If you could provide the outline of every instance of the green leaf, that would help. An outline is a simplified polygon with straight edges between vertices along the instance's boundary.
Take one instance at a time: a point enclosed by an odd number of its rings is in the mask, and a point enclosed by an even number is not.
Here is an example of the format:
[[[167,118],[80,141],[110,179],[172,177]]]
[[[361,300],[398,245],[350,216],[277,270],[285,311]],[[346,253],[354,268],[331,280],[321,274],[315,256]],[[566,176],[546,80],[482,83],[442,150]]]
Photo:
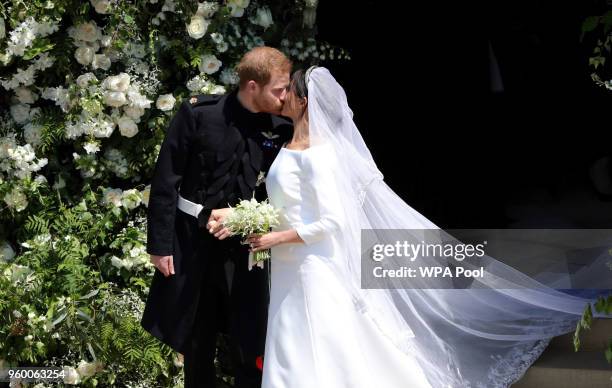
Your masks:
[[[580,39],[580,41],[582,41],[584,37],[585,33],[590,32],[597,28],[599,21],[600,17],[598,16],[590,16],[585,19],[582,25],[582,33]]]

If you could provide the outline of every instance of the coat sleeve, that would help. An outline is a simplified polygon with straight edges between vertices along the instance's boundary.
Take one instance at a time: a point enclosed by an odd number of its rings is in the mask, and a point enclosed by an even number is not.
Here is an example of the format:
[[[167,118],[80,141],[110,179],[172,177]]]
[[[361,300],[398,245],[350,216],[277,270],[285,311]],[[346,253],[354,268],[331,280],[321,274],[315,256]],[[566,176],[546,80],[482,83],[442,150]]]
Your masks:
[[[189,153],[189,145],[192,137],[196,130],[195,120],[191,105],[188,101],[184,101],[175,115],[171,120],[159,153],[152,180],[147,215],[147,252],[152,255],[173,255],[173,241],[179,189],[185,169]]]
[[[342,226],[344,221],[342,204],[334,177],[334,166],[335,158],[332,150],[324,146],[320,149],[306,151],[302,157],[303,171],[310,184],[319,212],[319,219],[313,222],[296,227],[296,232],[307,245],[314,243],[337,232]]]

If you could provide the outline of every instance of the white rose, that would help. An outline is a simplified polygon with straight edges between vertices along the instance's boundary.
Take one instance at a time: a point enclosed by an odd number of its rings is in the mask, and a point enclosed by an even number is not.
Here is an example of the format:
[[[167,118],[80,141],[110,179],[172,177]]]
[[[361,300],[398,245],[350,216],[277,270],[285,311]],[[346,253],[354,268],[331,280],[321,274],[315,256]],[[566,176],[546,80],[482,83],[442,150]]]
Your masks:
[[[89,72],[79,76],[76,81],[78,86],[82,88],[86,88],[89,84],[90,81],[94,81],[98,79],[96,77],[93,73]]]
[[[111,67],[111,62],[110,58],[103,54],[95,54],[93,59],[92,64],[93,69],[100,69],[107,70]]]
[[[96,12],[100,14],[108,14],[111,8],[111,3],[107,0],[91,0],[91,4],[93,5]]]
[[[159,96],[156,102],[156,107],[161,110],[163,111],[167,111],[172,110],[175,104],[176,100],[173,96],[172,94],[165,94]]]
[[[28,104],[32,104],[33,103],[37,100],[38,96],[29,89],[25,87],[20,87],[16,89],[15,88],[15,93],[20,103]]]
[[[118,123],[119,129],[121,134],[126,137],[130,138],[134,136],[138,133],[138,127],[137,125],[132,118],[126,116],[122,116],[119,120]]]
[[[266,8],[258,8],[258,9],[255,16],[251,21],[255,24],[260,26],[266,29],[272,25],[273,23],[272,15],[270,9]]]
[[[78,63],[83,65],[87,65],[91,64],[94,58],[95,53],[92,47],[86,46],[82,46],[84,47],[78,47],[75,52],[74,56]]]
[[[89,363],[83,360],[82,359],[77,368],[77,371],[81,377],[90,377],[96,374],[97,368],[95,363]]]
[[[127,92],[130,85],[130,76],[125,73],[120,73],[119,75],[113,76],[109,76],[103,81],[102,86],[109,90],[121,92]]]
[[[0,247],[0,262],[8,262],[12,260],[15,256],[15,253],[11,245],[6,241],[4,241]]]
[[[199,65],[199,70],[207,74],[212,74],[216,72],[221,68],[222,62],[213,55],[210,54],[202,56],[201,61]]]
[[[12,118],[19,124],[21,124],[28,120],[30,117],[30,106],[26,104],[14,104],[16,105],[12,105],[10,109]]]
[[[75,34],[77,38],[83,41],[90,42],[94,42],[100,38],[100,32],[95,22],[91,21],[89,22],[83,23],[77,26],[76,29]]]
[[[121,201],[122,193],[121,189],[113,189],[107,188],[103,190],[103,204],[108,205],[112,204],[116,207],[121,207],[122,205]]]
[[[196,15],[191,18],[190,23],[186,25],[189,36],[195,39],[199,39],[204,36],[209,25],[209,23],[205,18]]]
[[[126,104],[127,103],[127,99],[125,93],[121,92],[110,91],[106,91],[104,94],[104,101],[106,105],[117,108],[122,106]]]
[[[80,376],[78,372],[75,368],[71,367],[65,367],[64,370],[65,374],[64,379],[64,383],[70,385],[76,385],[80,383]]]
[[[123,108],[124,114],[131,118],[134,119],[135,122],[139,122],[141,117],[143,116],[145,111],[144,108],[136,106],[130,106],[132,105]]]

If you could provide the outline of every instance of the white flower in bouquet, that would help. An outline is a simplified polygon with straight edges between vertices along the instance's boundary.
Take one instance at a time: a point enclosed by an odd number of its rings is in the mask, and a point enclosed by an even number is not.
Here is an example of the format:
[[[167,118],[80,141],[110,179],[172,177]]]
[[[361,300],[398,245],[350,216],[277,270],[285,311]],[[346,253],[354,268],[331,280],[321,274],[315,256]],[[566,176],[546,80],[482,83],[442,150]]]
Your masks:
[[[165,12],[173,12],[173,14],[176,10],[176,3],[173,1],[175,0],[165,0],[164,4],[162,7],[162,11]]]
[[[93,73],[89,72],[83,74],[78,77],[77,78],[76,82],[79,87],[84,88],[88,87],[90,82],[95,81],[97,81],[97,78]]]
[[[88,22],[82,23],[73,28],[69,29],[69,35],[76,40],[80,40],[86,42],[95,42],[100,39],[102,35],[101,31],[94,21],[90,21]]]
[[[135,208],[139,206],[141,204],[142,200],[139,191],[135,189],[131,189],[124,191],[122,195],[121,202],[124,207],[130,210]]]
[[[263,234],[269,232],[271,228],[279,224],[279,218],[280,210],[275,208],[269,204],[268,200],[258,202],[254,197],[250,200],[242,200],[239,204],[232,208],[232,212],[225,218],[224,224],[233,235],[240,235],[243,239],[243,244],[248,236],[252,234]],[[254,258],[255,262],[259,263],[270,258],[270,254],[269,250],[255,252]]]
[[[222,62],[215,57],[217,56],[210,54],[201,56],[201,61],[199,65],[199,70],[204,73],[208,74],[212,74],[218,71],[221,66],[222,66]]]
[[[223,42],[217,44],[216,49],[217,47],[217,51],[221,53],[226,52],[229,47],[227,42],[223,41]]]
[[[221,82],[226,85],[235,85],[239,83],[239,79],[238,75],[234,70],[230,68],[226,68],[221,72],[220,79]]]
[[[135,42],[128,42],[124,47],[122,51],[125,53],[127,57],[141,59],[145,57],[147,52],[146,47],[144,44],[140,44]]]
[[[49,53],[43,53],[38,56],[33,65],[34,70],[35,70],[39,71],[44,70],[52,66],[55,62],[55,58],[49,55]]]
[[[128,106],[123,108],[123,111],[125,115],[131,118],[137,123],[139,123],[141,118],[144,114],[145,113],[144,108],[142,108],[134,106]]]
[[[92,5],[97,13],[102,14],[107,14],[109,13],[111,9],[111,5],[110,1],[106,0],[90,0]]]
[[[24,137],[26,141],[36,147],[41,144],[42,138],[42,126],[33,123],[29,123],[24,126]]]
[[[29,89],[25,87],[20,87],[16,89],[15,88],[15,92],[16,96],[20,103],[27,104],[31,104],[35,102],[38,98],[38,94],[34,93]]]
[[[79,47],[75,50],[74,57],[77,61],[80,64],[86,66],[91,64],[94,58],[95,52],[93,48],[88,46],[81,46],[83,47]]]
[[[87,153],[88,154],[93,154],[97,153],[100,149],[99,143],[95,141],[87,141],[83,146],[83,147]]]
[[[103,35],[100,39],[100,45],[103,47],[108,47],[111,45],[112,41],[112,36],[110,35]]]
[[[119,130],[122,136],[124,136],[130,138],[134,136],[138,133],[138,127],[137,125],[132,118],[125,116],[123,116],[119,119],[118,124]]]
[[[106,91],[103,96],[104,103],[109,106],[114,107],[120,107],[128,103],[126,96],[124,92]]]
[[[196,39],[200,39],[205,35],[209,25],[209,21],[208,21],[202,16],[195,15],[191,17],[189,24],[186,24],[187,31],[190,37]]]
[[[9,242],[5,241],[4,240],[0,246],[0,262],[6,262],[4,263],[11,261],[15,257],[15,253],[12,247]]]
[[[94,69],[98,69],[109,70],[111,65],[111,61],[109,57],[103,54],[95,54],[92,63],[92,68]]]
[[[251,20],[252,23],[260,26],[264,28],[265,29],[269,28],[274,23],[273,21],[271,12],[269,8],[258,8],[256,14]]]
[[[250,2],[250,0],[228,0],[226,5],[230,8],[231,16],[234,17],[242,17],[244,13],[244,11],[248,6]]]
[[[30,117],[30,106],[26,104],[15,104],[10,107],[10,109],[11,115],[14,121],[19,124],[22,124],[27,121]]]
[[[134,85],[131,85],[127,93],[128,98],[130,102],[130,106],[146,109],[150,108],[153,101],[148,99],[146,96],[142,95]]]
[[[18,212],[23,211],[27,207],[28,203],[26,195],[18,187],[14,187],[10,192],[6,193],[4,197],[4,201],[9,207],[14,209]]]
[[[196,12],[196,15],[204,18],[209,19],[217,12],[218,8],[218,4],[214,2],[210,2],[206,1],[202,3],[198,3],[198,8]]]
[[[165,94],[159,96],[156,102],[156,107],[161,110],[164,111],[169,111],[173,109],[176,101],[172,94]]]
[[[100,362],[96,361],[91,363],[89,363],[83,360],[82,359],[77,367],[77,371],[80,376],[84,378],[86,377],[90,377],[94,375],[98,372],[102,370],[102,366]]]
[[[64,383],[70,385],[76,385],[80,384],[81,380],[80,376],[78,372],[75,368],[71,367],[64,367]]]
[[[70,108],[71,102],[69,93],[68,89],[62,87],[52,88],[44,88],[41,97],[47,99],[54,101],[62,110],[62,111],[67,112]]]
[[[122,205],[122,191],[121,189],[117,189],[105,188],[103,191],[103,196],[102,203],[105,205],[112,205],[116,207],[121,207]]]
[[[29,66],[28,68],[24,70],[20,68],[19,67],[14,75],[14,79],[18,84],[22,84],[26,86],[32,85],[34,83],[35,75],[35,70],[36,70],[34,66]]]
[[[130,76],[123,72],[118,75],[110,76],[103,80],[102,85],[105,89],[112,91],[121,92],[127,92],[129,88],[130,84]]]

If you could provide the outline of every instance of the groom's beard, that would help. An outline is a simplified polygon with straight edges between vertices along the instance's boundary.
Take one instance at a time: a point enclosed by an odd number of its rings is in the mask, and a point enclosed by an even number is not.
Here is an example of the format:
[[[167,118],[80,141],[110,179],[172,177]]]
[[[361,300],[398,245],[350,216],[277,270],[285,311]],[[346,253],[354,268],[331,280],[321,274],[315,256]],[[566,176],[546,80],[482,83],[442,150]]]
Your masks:
[[[283,105],[279,100],[275,99],[267,99],[263,98],[258,101],[258,110],[262,112],[271,113],[271,114],[280,115],[282,111]]]

